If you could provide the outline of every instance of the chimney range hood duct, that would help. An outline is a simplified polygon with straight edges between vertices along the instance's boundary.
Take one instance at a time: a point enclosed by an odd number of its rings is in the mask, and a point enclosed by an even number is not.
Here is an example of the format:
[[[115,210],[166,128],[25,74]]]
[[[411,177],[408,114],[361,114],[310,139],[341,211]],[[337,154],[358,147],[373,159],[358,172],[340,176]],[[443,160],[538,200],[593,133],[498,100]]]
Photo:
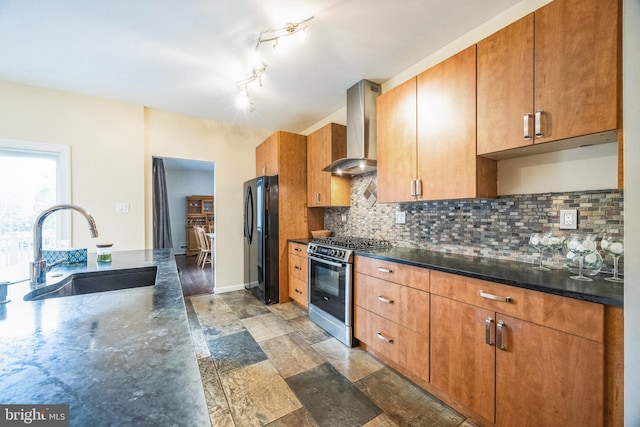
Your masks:
[[[367,80],[362,80],[347,90],[347,157],[333,162],[324,168],[323,171],[346,175],[356,175],[376,170],[377,162],[376,123],[376,98],[381,94],[381,85]]]

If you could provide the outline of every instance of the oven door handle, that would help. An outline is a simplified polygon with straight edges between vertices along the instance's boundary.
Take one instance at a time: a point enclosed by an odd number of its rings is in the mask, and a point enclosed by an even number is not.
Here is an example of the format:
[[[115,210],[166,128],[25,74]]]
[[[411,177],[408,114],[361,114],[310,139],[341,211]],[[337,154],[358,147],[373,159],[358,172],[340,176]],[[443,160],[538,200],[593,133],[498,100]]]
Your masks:
[[[325,264],[331,265],[337,267],[342,267],[340,268],[347,266],[347,264],[343,263],[338,263],[331,261],[325,259],[319,258],[309,255],[309,261],[316,261]]]

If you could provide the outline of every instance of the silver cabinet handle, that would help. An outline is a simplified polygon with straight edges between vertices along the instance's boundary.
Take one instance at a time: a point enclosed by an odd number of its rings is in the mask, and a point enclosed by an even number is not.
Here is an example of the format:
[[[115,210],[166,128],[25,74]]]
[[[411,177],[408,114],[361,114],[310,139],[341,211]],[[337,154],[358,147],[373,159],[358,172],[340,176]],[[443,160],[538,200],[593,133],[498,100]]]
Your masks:
[[[501,320],[497,322],[496,331],[497,345],[496,343],[497,348],[503,351],[506,351],[506,348],[503,343],[503,326],[506,326],[504,322]]]
[[[415,197],[416,195],[416,180],[411,180],[410,187],[410,195],[411,197]]]
[[[491,339],[491,325],[493,321],[492,317],[488,317],[485,321],[485,341],[487,345],[493,346],[494,342]]]
[[[541,129],[541,116],[544,112],[543,110],[539,110],[535,112],[535,136],[538,137],[542,137],[544,136]]]
[[[416,192],[416,196],[422,196],[422,179],[416,179],[417,183],[416,188],[417,186]]]
[[[385,273],[392,273],[393,271],[393,270],[386,268],[382,267],[378,267],[377,270],[378,272]]]
[[[512,298],[508,296],[507,297],[503,297],[487,293],[486,293],[482,290],[480,290],[479,295],[484,298],[497,301],[509,303],[512,301]]]
[[[377,335],[378,338],[388,343],[392,344],[394,341],[393,339],[385,337],[382,333],[378,332]]]
[[[524,113],[524,124],[523,122],[524,130],[524,139],[527,140],[531,139],[530,130],[529,132],[529,127],[531,115],[530,113],[526,113],[525,115]]]
[[[377,299],[382,302],[385,303],[389,304],[393,304],[394,302],[394,300],[389,299],[382,296],[378,296]]]

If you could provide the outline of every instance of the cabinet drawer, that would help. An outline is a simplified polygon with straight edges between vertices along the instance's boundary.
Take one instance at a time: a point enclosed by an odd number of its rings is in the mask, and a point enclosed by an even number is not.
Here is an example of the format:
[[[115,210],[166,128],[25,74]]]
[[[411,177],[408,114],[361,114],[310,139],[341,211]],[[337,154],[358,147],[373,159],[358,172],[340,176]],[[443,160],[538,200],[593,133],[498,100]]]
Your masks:
[[[496,283],[432,270],[431,275],[431,293],[440,295],[480,307],[579,336],[602,342],[604,331],[604,306],[599,304]],[[509,302],[489,299],[493,297],[510,298]]]
[[[306,280],[303,281],[291,276],[289,278],[289,297],[291,298],[305,308],[308,308],[308,284]]]
[[[356,272],[383,279],[389,281],[408,286],[428,292],[430,287],[430,270],[423,268],[361,256],[355,256],[354,268]]]
[[[298,243],[290,242],[288,244],[288,251],[290,254],[299,255],[297,256],[307,257],[307,245]]]
[[[306,257],[302,257],[291,254],[289,254],[289,276],[293,277],[299,280],[306,282],[308,281],[308,260]]]
[[[356,273],[354,291],[356,304],[372,312],[425,336],[429,337],[429,293],[359,273]]]
[[[367,348],[384,360],[397,365],[426,381],[429,381],[429,339],[365,309],[356,305],[355,310],[354,334],[358,339],[367,344]]]

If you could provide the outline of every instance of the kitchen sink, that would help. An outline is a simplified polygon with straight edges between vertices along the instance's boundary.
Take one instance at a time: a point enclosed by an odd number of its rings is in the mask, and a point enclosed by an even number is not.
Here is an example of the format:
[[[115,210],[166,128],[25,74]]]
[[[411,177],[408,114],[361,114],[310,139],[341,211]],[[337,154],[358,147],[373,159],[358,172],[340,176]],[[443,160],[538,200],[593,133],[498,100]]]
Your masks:
[[[60,282],[37,289],[30,292],[24,296],[24,301],[33,301],[45,299],[102,292],[155,285],[157,266],[146,267],[126,269],[75,273],[67,277]]]

